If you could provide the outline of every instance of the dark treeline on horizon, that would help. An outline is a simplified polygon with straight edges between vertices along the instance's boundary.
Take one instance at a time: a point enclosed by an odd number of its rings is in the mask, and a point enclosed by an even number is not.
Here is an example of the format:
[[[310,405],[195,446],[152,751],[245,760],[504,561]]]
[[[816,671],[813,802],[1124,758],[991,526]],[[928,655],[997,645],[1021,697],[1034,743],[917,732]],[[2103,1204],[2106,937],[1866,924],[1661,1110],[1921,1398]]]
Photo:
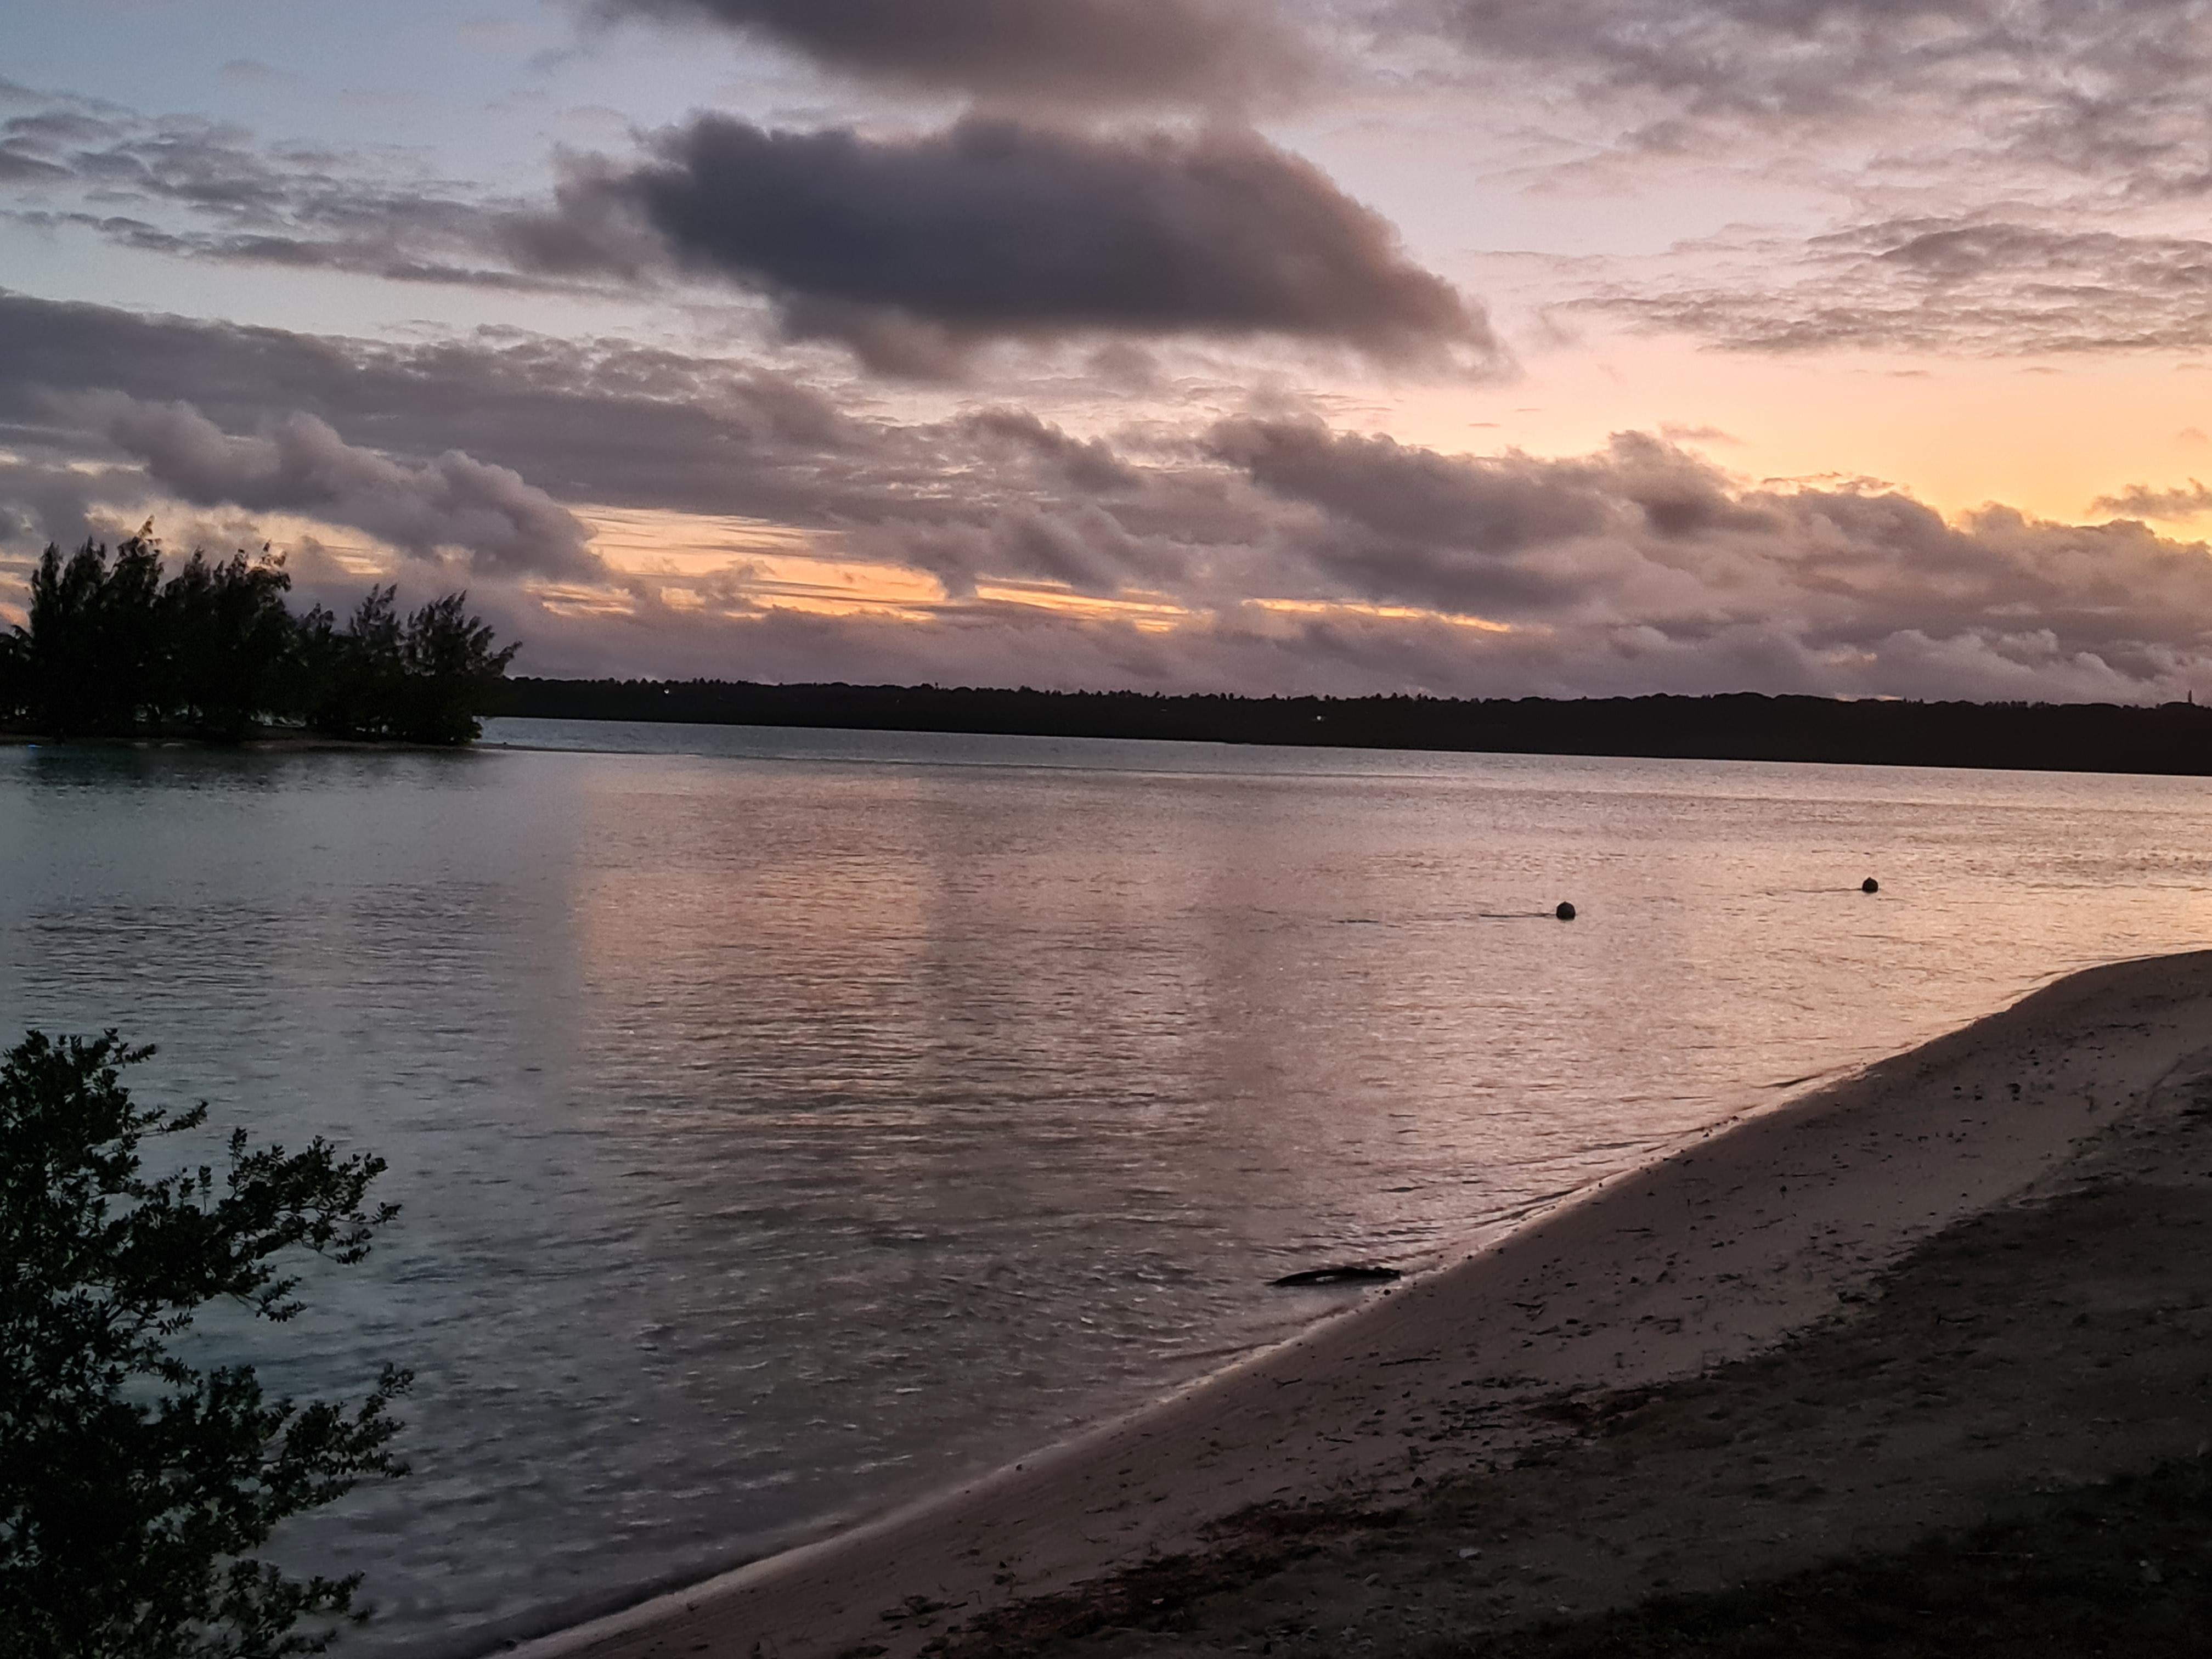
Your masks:
[[[1755,693],[1577,699],[1454,700],[1401,695],[1352,698],[1282,697],[703,681],[562,680],[521,678],[506,683],[501,712],[537,717],[1027,735],[1097,737],[1539,754],[1840,763],[2036,770],[2212,775],[2212,707],[1858,701]]]
[[[495,646],[491,629],[467,611],[465,592],[451,593],[403,617],[392,586],[372,586],[343,623],[320,605],[295,616],[285,602],[291,580],[279,558],[210,560],[196,551],[171,575],[159,550],[143,531],[112,551],[91,541],[67,557],[49,545],[31,580],[27,625],[0,637],[0,727],[57,738],[177,735],[229,743],[276,728],[347,739],[452,744],[471,741],[517,647]]]

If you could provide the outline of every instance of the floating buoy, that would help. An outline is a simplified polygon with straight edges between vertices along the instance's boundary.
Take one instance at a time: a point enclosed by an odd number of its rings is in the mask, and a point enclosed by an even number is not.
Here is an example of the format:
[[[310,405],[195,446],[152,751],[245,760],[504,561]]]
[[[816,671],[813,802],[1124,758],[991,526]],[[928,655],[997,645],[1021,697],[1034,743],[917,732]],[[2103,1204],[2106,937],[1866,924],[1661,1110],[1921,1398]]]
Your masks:
[[[1860,890],[1863,893],[1870,895],[1877,893],[1880,890],[1880,884],[1875,878],[1868,877],[1861,884]]]
[[[1557,906],[1553,914],[1560,921],[1572,921],[1577,916],[1576,908],[1571,902],[1562,902]]]

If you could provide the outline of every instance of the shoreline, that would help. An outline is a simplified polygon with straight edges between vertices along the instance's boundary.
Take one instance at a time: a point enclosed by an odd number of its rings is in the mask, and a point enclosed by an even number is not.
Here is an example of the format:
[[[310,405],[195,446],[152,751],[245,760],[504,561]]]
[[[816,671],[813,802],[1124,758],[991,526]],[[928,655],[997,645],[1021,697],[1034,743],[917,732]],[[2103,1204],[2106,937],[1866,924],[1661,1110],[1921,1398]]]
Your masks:
[[[945,726],[895,726],[658,718],[625,715],[580,716],[532,714],[485,716],[486,720],[518,720],[570,726],[598,725],[890,738],[929,738],[1054,743],[1142,744],[1215,750],[1376,756],[1405,755],[1482,760],[1654,762],[1756,767],[1838,767],[1889,772],[2043,776],[2116,777],[2186,781],[2212,776],[2212,767],[2202,771],[2113,766],[2090,768],[1946,759],[1918,760],[1891,757],[1625,752],[1610,750],[1488,749],[1449,745],[1118,732],[999,730]],[[616,754],[670,752],[719,756],[720,750],[658,750],[497,739],[488,734],[475,745],[521,752]],[[934,759],[906,763],[948,764]]]
[[[551,679],[518,675],[508,682],[505,714],[521,718],[739,725],[840,730],[1174,740],[1555,756],[1725,759],[2203,775],[2212,769],[2205,738],[2212,731],[2212,710],[2182,702],[2154,705],[1918,702],[1749,693],[1568,699],[1441,699],[1405,696],[1267,697],[971,687]]]
[[[2062,1169],[2084,1142],[2143,1109],[2166,1076],[2199,1053],[2212,1060],[2212,951],[2125,962],[2067,975],[1978,1022],[1765,1110],[1716,1127],[1656,1162],[1597,1183],[1454,1265],[1395,1285],[1161,1402],[873,1521],[508,1650],[534,1659],[643,1659],[647,1654],[776,1655],[778,1659],[942,1652],[970,1633],[1154,1560],[1217,1551],[1240,1516],[1327,1508],[1381,1516],[1536,1454],[1596,1401],[1709,1376],[1846,1315],[1877,1279],[1948,1227],[1996,1212]]]

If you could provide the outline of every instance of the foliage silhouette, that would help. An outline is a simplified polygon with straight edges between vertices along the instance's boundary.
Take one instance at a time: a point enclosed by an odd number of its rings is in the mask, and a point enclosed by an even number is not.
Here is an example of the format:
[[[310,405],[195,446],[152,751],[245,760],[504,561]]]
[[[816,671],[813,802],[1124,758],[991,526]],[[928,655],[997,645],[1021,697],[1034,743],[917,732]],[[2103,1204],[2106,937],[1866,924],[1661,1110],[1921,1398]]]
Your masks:
[[[402,639],[403,692],[399,705],[408,733],[420,742],[459,743],[474,738],[481,729],[475,713],[491,700],[520,645],[495,646],[493,630],[465,610],[466,593],[454,593],[428,603],[409,617]]]
[[[212,561],[197,552],[167,580],[149,526],[113,550],[90,541],[68,557],[50,545],[33,575],[27,625],[0,641],[0,723],[17,723],[57,738],[177,732],[219,741],[239,741],[267,720],[335,737],[457,745],[472,740],[518,647],[496,645],[489,628],[467,611],[465,592],[448,594],[401,618],[393,586],[373,587],[342,629],[323,606],[295,617],[285,603],[292,582],[279,557]]]
[[[465,593],[447,594],[401,619],[396,610],[396,589],[389,586],[371,589],[340,631],[331,612],[318,606],[300,624],[299,639],[307,680],[316,692],[306,718],[313,729],[357,738],[400,738],[423,743],[459,744],[471,740],[480,732],[477,712],[488,705],[519,646],[495,647],[491,629],[467,612]]]
[[[159,634],[160,560],[143,536],[122,543],[111,566],[105,550],[88,543],[66,560],[50,544],[31,579],[27,630],[21,635],[32,716],[44,728],[64,737],[129,727],[150,692],[156,675]]]
[[[287,678],[295,645],[295,624],[283,600],[291,583],[289,574],[272,560],[250,564],[242,552],[226,562],[210,563],[197,551],[161,591],[158,631],[164,648],[156,701],[209,736],[234,740],[246,736],[258,713],[282,706],[292,687]]]
[[[224,1300],[260,1319],[283,1323],[302,1310],[284,1260],[304,1249],[343,1265],[360,1261],[397,1206],[364,1207],[368,1188],[386,1166],[374,1157],[340,1158],[319,1139],[295,1155],[231,1134],[226,1170],[201,1166],[149,1181],[142,1176],[141,1141],[201,1127],[205,1103],[179,1114],[134,1104],[118,1074],[152,1050],[127,1048],[116,1034],[53,1041],[34,1030],[0,1060],[0,1654],[57,1659],[263,1659],[323,1651],[353,1608],[359,1577],[295,1578],[249,1556],[284,1518],[331,1501],[365,1479],[404,1473],[386,1448],[399,1425],[388,1409],[411,1378],[390,1366],[358,1404],[267,1399],[249,1365],[191,1366],[171,1348],[204,1305]]]

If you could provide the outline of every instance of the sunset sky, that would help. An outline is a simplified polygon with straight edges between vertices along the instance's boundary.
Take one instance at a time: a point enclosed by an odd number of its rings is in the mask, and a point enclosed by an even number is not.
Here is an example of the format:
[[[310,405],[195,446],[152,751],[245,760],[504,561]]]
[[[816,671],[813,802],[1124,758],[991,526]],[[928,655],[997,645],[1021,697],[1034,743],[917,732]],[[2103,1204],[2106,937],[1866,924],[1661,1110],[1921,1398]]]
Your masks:
[[[525,650],[517,672],[1296,692],[1502,695],[1728,690],[2144,702],[2211,690],[2212,269],[2212,15],[2195,0],[562,0],[333,7],[250,0],[10,0],[0,74],[0,618],[21,620],[21,581],[42,546],[155,526],[170,550],[277,548],[304,603],[393,580],[406,600],[460,586]]]

